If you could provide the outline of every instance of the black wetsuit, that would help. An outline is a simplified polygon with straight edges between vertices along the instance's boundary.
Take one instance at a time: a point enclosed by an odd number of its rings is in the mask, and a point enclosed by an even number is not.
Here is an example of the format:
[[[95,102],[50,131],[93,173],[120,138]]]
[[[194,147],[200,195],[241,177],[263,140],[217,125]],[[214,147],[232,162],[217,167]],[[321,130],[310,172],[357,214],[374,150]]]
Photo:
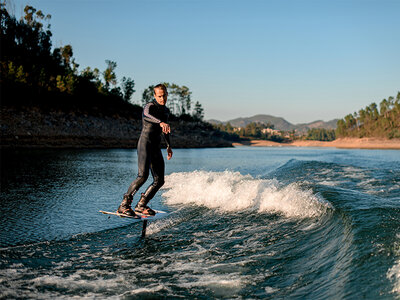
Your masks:
[[[158,104],[154,99],[152,102],[146,104],[143,110],[142,119],[142,131],[137,145],[138,159],[138,176],[131,184],[126,194],[133,196],[146,181],[149,175],[149,169],[151,170],[153,178],[153,182],[147,189],[143,195],[146,198],[147,202],[151,200],[164,183],[164,174],[165,166],[160,147],[160,143],[162,131],[160,124],[162,122],[167,123],[169,115],[169,110],[166,106]],[[170,147],[170,143],[169,134],[163,134],[168,147]]]

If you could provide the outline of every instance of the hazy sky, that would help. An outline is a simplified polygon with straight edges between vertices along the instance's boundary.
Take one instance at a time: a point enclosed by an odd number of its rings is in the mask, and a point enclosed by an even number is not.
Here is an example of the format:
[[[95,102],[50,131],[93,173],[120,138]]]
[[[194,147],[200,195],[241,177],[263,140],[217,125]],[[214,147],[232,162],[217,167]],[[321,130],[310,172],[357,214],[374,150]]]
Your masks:
[[[139,104],[144,89],[150,85],[165,81],[187,86],[191,89],[193,100],[200,102],[205,109],[205,118],[225,121],[232,118],[266,114],[282,117],[293,123],[303,123],[321,119],[326,121],[344,116],[389,96],[395,96],[400,89],[400,0],[244,0],[240,1],[216,0],[161,0],[157,1],[107,0],[14,0],[9,2],[14,6],[16,15],[20,16],[26,3],[52,16],[53,46],[72,44],[75,58],[82,69],[88,66],[105,70],[105,59],[116,61],[118,65],[116,70],[119,80],[124,76],[134,78],[137,90],[132,99]]]

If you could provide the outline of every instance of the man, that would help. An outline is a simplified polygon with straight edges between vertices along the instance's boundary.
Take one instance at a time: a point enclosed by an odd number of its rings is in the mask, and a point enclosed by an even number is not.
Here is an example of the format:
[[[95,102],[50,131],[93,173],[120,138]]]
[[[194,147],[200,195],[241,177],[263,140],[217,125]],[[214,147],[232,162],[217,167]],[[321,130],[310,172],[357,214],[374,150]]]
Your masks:
[[[153,178],[153,182],[142,195],[135,208],[135,211],[147,215],[155,215],[155,211],[148,207],[147,205],[164,183],[164,174],[165,166],[160,147],[161,133],[163,135],[167,144],[167,159],[170,160],[173,154],[170,143],[170,127],[168,123],[169,109],[165,106],[168,94],[166,87],[162,84],[158,84],[154,89],[154,96],[155,100],[146,104],[143,110],[142,119],[142,129],[137,148],[138,154],[138,176],[130,185],[117,211],[119,213],[131,216],[135,216],[135,212],[132,210],[131,205],[135,194],[148,178],[150,168]]]

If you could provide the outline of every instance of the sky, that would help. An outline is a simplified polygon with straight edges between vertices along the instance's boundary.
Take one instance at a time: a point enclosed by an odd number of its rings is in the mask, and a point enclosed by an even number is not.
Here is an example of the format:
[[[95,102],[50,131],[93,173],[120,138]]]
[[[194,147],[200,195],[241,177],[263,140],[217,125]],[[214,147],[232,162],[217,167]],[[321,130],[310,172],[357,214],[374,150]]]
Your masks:
[[[50,22],[53,35],[53,46],[72,45],[75,59],[82,70],[88,66],[102,70],[106,68],[105,59],[117,62],[117,78],[130,77],[135,81],[136,92],[131,99],[139,105],[144,88],[162,82],[169,82],[187,86],[192,92],[192,99],[201,103],[205,111],[205,119],[229,120],[234,118],[265,114],[281,117],[294,124],[321,120],[328,121],[355,112],[374,102],[378,104],[382,99],[396,95],[400,88],[400,0],[167,0],[8,0],[8,5],[13,8],[17,17],[23,15],[23,8],[28,4],[52,16]]]

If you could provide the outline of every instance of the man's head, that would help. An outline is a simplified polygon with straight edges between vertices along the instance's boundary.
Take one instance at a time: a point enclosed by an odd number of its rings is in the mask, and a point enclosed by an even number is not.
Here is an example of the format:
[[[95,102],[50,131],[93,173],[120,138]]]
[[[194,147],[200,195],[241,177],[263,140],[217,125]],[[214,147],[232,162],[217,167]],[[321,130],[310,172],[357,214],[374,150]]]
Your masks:
[[[154,97],[158,104],[163,105],[165,105],[167,101],[167,98],[168,94],[166,86],[162,84],[159,84],[154,87]]]

